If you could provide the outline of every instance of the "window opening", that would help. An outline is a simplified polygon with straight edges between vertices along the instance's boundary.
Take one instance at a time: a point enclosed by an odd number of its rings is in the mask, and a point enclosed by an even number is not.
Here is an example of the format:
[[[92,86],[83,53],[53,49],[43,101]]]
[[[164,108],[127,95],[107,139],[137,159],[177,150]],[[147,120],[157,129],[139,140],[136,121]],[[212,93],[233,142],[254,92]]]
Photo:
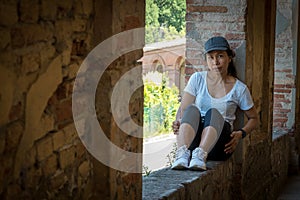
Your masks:
[[[180,86],[174,82],[181,82],[180,78],[185,71],[175,65],[179,56],[177,52],[171,52],[172,45],[178,40],[185,38],[185,24],[186,0],[146,0],[145,33],[145,38],[146,46],[150,47],[148,51],[144,51],[143,68],[149,66],[149,57],[153,57],[151,66],[152,70],[143,69],[143,72],[148,72],[143,74],[144,86],[144,138],[143,151],[144,155],[143,159],[144,175],[148,172],[157,170],[170,165],[171,160],[170,153],[174,149],[175,137],[171,129],[171,124],[175,119],[176,113],[179,106],[178,96],[179,94]],[[181,62],[181,67],[185,64]],[[176,77],[176,73],[181,75]]]

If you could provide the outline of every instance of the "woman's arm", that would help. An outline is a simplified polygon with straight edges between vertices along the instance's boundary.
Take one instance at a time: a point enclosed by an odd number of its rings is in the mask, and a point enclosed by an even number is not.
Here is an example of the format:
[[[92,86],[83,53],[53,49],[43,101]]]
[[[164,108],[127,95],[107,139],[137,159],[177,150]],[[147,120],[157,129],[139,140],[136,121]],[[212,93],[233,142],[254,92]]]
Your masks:
[[[190,94],[185,92],[182,98],[180,106],[178,109],[176,116],[176,120],[172,123],[172,128],[175,135],[176,133],[176,136],[179,132],[180,122],[184,111],[187,107],[188,106],[193,103],[194,103],[195,99],[195,97],[191,95]]]
[[[242,129],[248,134],[257,127],[258,123],[258,115],[255,107],[253,106],[252,108],[244,112],[248,119],[247,123],[245,125]],[[231,136],[232,138],[230,142],[225,145],[225,150],[223,150],[227,153],[233,153],[239,141],[242,137],[242,130],[232,131]]]
[[[181,103],[180,108],[180,120],[182,117],[184,112],[187,107],[195,102],[195,96],[192,95],[186,92],[184,92]]]
[[[247,116],[248,120],[244,127],[242,129],[248,134],[257,127],[258,123],[258,115],[255,107],[253,106],[252,108],[246,111],[244,111],[245,115]]]

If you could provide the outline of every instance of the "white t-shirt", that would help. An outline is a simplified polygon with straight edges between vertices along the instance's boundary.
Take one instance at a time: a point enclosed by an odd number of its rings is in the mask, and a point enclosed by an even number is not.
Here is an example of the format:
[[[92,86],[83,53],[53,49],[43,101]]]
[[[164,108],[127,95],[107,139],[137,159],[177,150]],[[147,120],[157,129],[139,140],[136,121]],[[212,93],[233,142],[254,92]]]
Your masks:
[[[210,95],[207,86],[206,80],[207,74],[207,70],[202,72],[195,72],[190,78],[187,85],[184,90],[186,92],[196,97],[195,104],[199,109],[201,113],[201,116],[205,116],[205,113],[211,108],[215,108],[219,111],[226,121],[230,123],[233,128],[233,122],[236,118],[235,114],[237,106],[242,110],[248,110],[253,107],[254,104],[250,93],[246,85],[242,82],[237,79],[231,91],[224,96],[220,98],[215,98]]]

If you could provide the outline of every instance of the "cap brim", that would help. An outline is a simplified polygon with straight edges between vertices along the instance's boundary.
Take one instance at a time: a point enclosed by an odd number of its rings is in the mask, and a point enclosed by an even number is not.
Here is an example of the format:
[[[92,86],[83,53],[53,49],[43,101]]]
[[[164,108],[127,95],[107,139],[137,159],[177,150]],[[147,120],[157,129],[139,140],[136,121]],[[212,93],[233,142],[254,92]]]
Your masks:
[[[214,47],[212,48],[211,48],[205,51],[204,54],[208,53],[212,51],[218,50],[225,51],[229,49],[226,47]]]

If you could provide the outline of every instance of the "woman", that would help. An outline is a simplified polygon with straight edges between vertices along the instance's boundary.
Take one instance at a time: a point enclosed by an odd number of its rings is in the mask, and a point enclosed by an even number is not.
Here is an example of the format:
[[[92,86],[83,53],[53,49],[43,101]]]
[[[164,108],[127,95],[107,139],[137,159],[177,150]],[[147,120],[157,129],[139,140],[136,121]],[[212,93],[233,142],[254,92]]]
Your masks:
[[[246,85],[237,79],[236,72],[233,62],[234,53],[231,49],[226,39],[222,37],[211,37],[205,44],[205,55],[208,67],[208,71],[198,72],[194,73],[190,78],[183,95],[180,107],[180,119],[173,123],[173,129],[175,134],[177,134],[177,143],[178,149],[176,153],[176,159],[172,165],[172,169],[206,170],[206,159],[213,160],[225,160],[229,158],[234,151],[240,139],[243,138],[253,130],[258,125],[258,118],[256,110],[249,91]],[[233,131],[233,122],[235,118],[236,107],[242,109],[249,120],[242,129]]]

